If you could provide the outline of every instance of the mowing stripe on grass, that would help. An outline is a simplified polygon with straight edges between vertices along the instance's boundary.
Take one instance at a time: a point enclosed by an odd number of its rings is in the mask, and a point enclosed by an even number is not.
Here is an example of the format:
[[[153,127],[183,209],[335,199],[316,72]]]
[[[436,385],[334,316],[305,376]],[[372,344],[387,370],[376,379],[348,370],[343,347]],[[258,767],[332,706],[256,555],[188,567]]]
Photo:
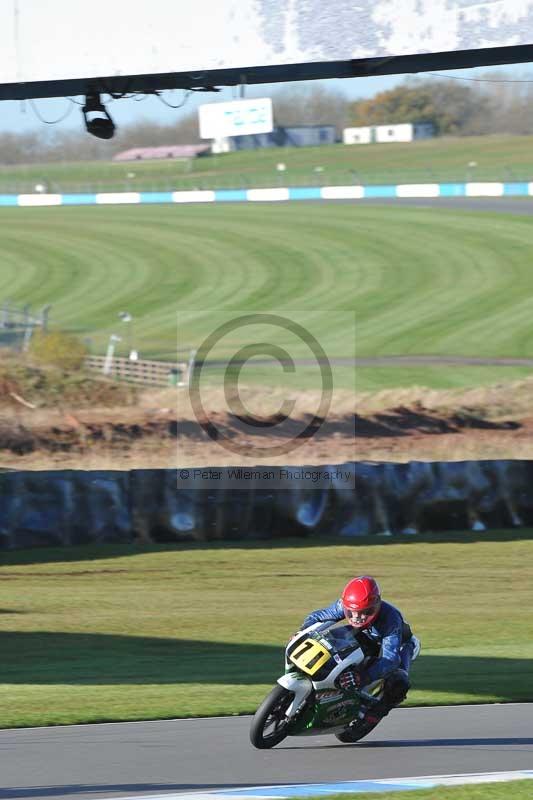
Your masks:
[[[116,354],[125,355],[127,337],[117,315],[126,308],[134,317],[134,343],[142,358],[168,358],[174,355],[178,320],[183,348],[193,348],[203,341],[213,312],[273,310],[290,317],[293,309],[306,309],[298,318],[319,339],[331,359],[354,358],[353,337],[346,335],[347,314],[356,312],[357,357],[440,356],[487,358],[529,358],[533,350],[533,274],[530,268],[533,230],[528,217],[424,208],[397,208],[350,204],[196,202],[179,206],[158,204],[55,208],[0,209],[3,268],[0,275],[0,296],[38,308],[52,302],[52,324],[91,338],[93,352],[104,352],[111,334],[123,335]],[[444,387],[483,385],[526,376],[528,366],[405,366],[357,368],[357,389],[413,385]],[[292,358],[309,358],[309,350],[295,348]],[[344,367],[346,387],[353,374]]]

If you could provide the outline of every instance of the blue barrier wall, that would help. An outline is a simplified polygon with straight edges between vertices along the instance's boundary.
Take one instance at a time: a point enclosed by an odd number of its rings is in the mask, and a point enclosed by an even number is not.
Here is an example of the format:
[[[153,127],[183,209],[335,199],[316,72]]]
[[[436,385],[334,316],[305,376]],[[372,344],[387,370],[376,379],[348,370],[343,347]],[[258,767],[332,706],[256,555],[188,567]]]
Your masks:
[[[382,463],[375,464],[350,462],[321,469],[348,471],[351,481],[329,481],[320,486],[309,480],[294,479],[286,482],[283,489],[273,490],[260,479],[251,479],[246,489],[234,489],[226,474],[229,468],[217,468],[224,474],[216,487],[178,489],[176,470],[9,472],[0,473],[0,549],[60,546],[97,542],[155,542],[252,540],[314,535],[355,537],[363,535],[411,535],[425,531],[506,528],[533,525],[533,461],[493,461]]]
[[[232,189],[160,192],[123,192],[84,194],[38,194],[0,195],[0,206],[14,206],[33,207],[67,205],[133,204],[168,203],[255,202],[275,202],[291,200],[310,200],[388,198],[407,197],[411,198],[440,197],[474,197],[533,196],[533,182],[492,183],[460,183],[381,185],[362,186],[356,185],[325,187],[282,187],[259,189]]]

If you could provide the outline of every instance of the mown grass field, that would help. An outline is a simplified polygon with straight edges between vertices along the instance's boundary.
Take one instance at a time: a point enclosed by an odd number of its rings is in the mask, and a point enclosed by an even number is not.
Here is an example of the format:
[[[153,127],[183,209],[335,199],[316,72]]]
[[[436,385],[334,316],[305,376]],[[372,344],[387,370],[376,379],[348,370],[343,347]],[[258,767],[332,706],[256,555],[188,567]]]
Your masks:
[[[60,724],[89,721],[197,716],[252,712],[283,670],[283,649],[287,639],[310,610],[331,603],[352,574],[372,573],[380,580],[384,596],[399,606],[423,642],[422,655],[413,667],[413,687],[407,702],[413,705],[532,700],[533,643],[529,637],[533,578],[533,531],[512,532],[460,533],[401,539],[314,540],[222,545],[154,546],[141,550],[133,546],[97,546],[48,551],[35,550],[3,553],[0,574],[0,726]]]
[[[354,347],[358,356],[401,355],[413,354],[500,357],[530,357],[533,353],[533,272],[531,268],[533,229],[530,217],[442,209],[297,203],[282,205],[183,206],[25,209],[1,209],[0,220],[2,247],[0,297],[38,308],[50,302],[52,324],[90,339],[93,352],[104,352],[111,332],[123,336],[116,352],[125,354],[129,339],[144,357],[174,359],[177,347],[184,353],[201,342],[207,333],[232,314],[267,311],[293,316],[317,336],[331,358],[353,359]],[[480,385],[523,377],[530,371],[521,367],[403,367],[358,368],[355,383],[359,390],[418,384],[439,387]],[[249,329],[236,332],[226,343],[228,349],[249,343]],[[346,367],[337,369],[337,385],[353,386],[353,369]],[[294,358],[310,356],[306,346],[296,341],[290,351]],[[117,318],[122,309],[134,315],[131,330]],[[303,370],[302,385],[311,385]]]
[[[168,160],[145,162],[115,162],[109,161],[7,166],[0,166],[0,193],[33,192],[36,184],[42,183],[52,192],[200,189],[330,185],[361,183],[366,184],[382,184],[479,180],[500,181],[533,180],[533,136],[499,136],[439,138],[411,143],[377,144],[347,146],[339,144],[329,146],[298,148],[276,148],[203,157],[191,162]],[[278,163],[284,163],[286,168],[282,173],[276,169]]]

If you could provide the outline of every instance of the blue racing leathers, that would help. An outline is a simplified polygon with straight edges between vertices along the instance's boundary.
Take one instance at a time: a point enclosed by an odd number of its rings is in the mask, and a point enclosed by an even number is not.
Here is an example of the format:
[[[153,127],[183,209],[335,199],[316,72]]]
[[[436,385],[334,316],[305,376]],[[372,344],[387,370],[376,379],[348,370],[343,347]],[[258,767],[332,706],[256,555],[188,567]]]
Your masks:
[[[399,610],[390,603],[383,601],[377,617],[372,625],[366,629],[357,631],[357,637],[366,636],[380,648],[378,656],[361,676],[363,686],[367,685],[379,679],[386,678],[401,666],[408,674],[413,650],[412,635],[408,625],[404,620]],[[302,626],[304,628],[318,622],[327,622],[345,620],[344,608],[340,599],[327,607],[314,611],[306,617]]]

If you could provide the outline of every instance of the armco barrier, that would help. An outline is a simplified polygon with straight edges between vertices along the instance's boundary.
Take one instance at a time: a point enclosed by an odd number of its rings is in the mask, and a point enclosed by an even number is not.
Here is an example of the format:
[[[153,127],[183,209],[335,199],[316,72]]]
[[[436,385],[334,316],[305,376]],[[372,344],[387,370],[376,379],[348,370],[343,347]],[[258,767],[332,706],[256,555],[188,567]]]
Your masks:
[[[322,487],[299,479],[288,483],[286,489],[274,491],[251,479],[248,490],[236,489],[223,477],[216,489],[177,490],[175,470],[8,472],[0,473],[0,549],[74,545],[93,542],[166,542],[271,539],[312,534],[349,537],[370,534],[411,534],[428,530],[477,530],[533,524],[533,461],[474,461],[470,462],[352,463],[337,466],[350,471],[353,481],[339,483],[333,481]]]
[[[172,203],[253,202],[275,202],[297,200],[329,200],[382,198],[495,197],[533,195],[533,182],[466,182],[466,183],[375,185],[364,186],[360,185],[314,187],[283,187],[252,189],[238,189],[202,190],[163,192],[119,192],[76,194],[36,194],[0,195],[0,206],[36,207],[70,205],[98,205]]]

